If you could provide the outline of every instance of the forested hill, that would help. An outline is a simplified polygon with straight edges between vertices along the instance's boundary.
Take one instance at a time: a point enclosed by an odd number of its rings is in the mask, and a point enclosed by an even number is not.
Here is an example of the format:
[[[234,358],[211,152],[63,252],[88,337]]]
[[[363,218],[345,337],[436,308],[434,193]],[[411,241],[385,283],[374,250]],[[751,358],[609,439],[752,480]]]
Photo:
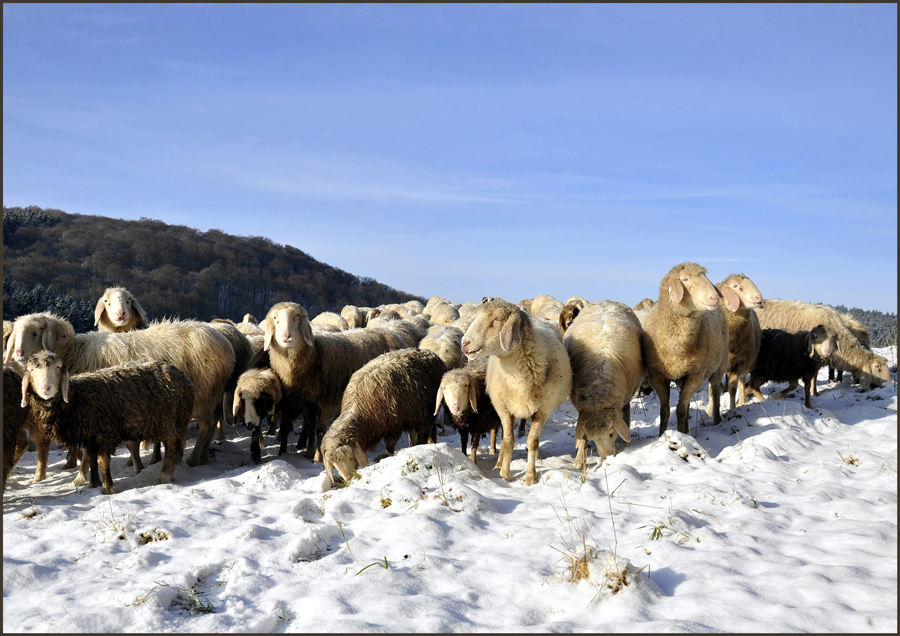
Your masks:
[[[39,311],[53,311],[70,319],[78,331],[93,330],[93,307],[108,286],[124,286],[135,294],[150,319],[166,317],[194,318],[208,321],[217,316],[239,321],[247,311],[261,320],[274,303],[289,300],[303,305],[312,317],[322,311],[339,311],[345,305],[371,306],[424,298],[396,290],[369,277],[360,277],[318,261],[292,246],[278,244],[265,237],[232,236],[215,229],[206,232],[145,218],[136,222],[99,216],[74,214],[32,206],[25,208],[3,206],[3,319]]]

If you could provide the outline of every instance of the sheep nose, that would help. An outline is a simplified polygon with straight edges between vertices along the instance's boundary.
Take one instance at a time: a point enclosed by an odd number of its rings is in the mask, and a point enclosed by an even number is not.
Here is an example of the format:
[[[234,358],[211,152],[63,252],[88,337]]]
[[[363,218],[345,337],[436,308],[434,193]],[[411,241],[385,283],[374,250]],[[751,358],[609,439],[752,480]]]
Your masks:
[[[117,311],[115,315],[116,319],[118,320],[122,320],[125,318],[125,314],[124,311]]]
[[[464,354],[467,353],[469,348],[472,342],[465,340],[464,339],[461,343],[461,348]]]
[[[52,388],[49,384],[46,384],[42,385],[41,390],[44,395],[49,395],[51,392]]]
[[[714,306],[718,305],[719,301],[718,295],[716,294],[710,294],[708,298],[709,300],[708,304],[712,306]]]
[[[22,349],[16,349],[15,352],[14,356],[17,361],[22,362],[26,359],[25,358],[24,353]]]

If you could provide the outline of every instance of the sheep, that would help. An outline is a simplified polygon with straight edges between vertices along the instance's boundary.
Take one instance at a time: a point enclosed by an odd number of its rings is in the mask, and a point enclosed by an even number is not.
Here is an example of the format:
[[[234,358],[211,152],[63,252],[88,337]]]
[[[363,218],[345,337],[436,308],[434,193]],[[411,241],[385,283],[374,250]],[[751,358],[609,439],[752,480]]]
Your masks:
[[[414,314],[420,314],[424,312],[424,305],[421,301],[417,300],[411,300],[404,303],[404,306],[408,309]]]
[[[764,308],[756,310],[761,328],[777,328],[789,330],[811,330],[819,324],[825,324],[836,330],[838,349],[833,355],[831,363],[833,367],[851,371],[860,378],[860,391],[867,391],[872,385],[881,386],[891,380],[889,367],[885,358],[875,353],[861,343],[846,325],[838,311],[825,305],[805,303],[801,301],[770,298],[766,300]]]
[[[365,326],[365,314],[361,312],[359,308],[353,305],[345,305],[342,309],[340,314],[346,321],[350,329],[360,328]]]
[[[649,311],[650,307],[651,309],[656,302],[651,298],[645,298],[631,308],[636,312],[641,311]]]
[[[855,336],[864,347],[871,349],[871,340],[867,329],[862,323],[858,321],[849,313],[839,313],[840,317],[849,331]],[[830,363],[828,367],[828,379],[830,381],[836,378],[838,382],[842,381],[844,368],[837,369]],[[854,383],[858,383],[859,379],[854,375],[852,379]],[[813,395],[817,395],[814,391]]]
[[[459,307],[458,312],[461,319],[473,314],[477,305],[474,302],[468,301],[464,303]]]
[[[261,460],[261,450],[264,446],[261,430],[267,419],[270,423],[274,422],[276,409],[281,401],[282,393],[281,384],[275,372],[268,368],[262,369],[251,369],[243,373],[238,380],[232,404],[233,423],[242,422],[251,433],[251,459],[257,465]]]
[[[642,351],[643,330],[633,311],[623,303],[607,300],[590,303],[583,308],[566,332],[564,342],[572,368],[571,400],[578,412],[575,436],[576,456],[573,467],[580,470],[586,466],[585,452],[587,440],[594,441],[601,458],[616,454],[615,437],[620,436],[627,442],[631,441],[630,431],[631,397],[636,392],[645,373]]]
[[[8,477],[26,449],[28,444],[26,433],[26,411],[21,405],[22,397],[21,392],[22,376],[21,369],[16,363],[12,365],[4,365],[3,372],[3,487],[5,491]]]
[[[695,263],[687,262],[675,266],[662,278],[658,300],[650,310],[645,323],[642,351],[650,385],[657,393],[660,403],[660,437],[665,433],[670,415],[669,404],[669,381],[675,381],[680,391],[676,411],[677,431],[689,434],[688,420],[690,399],[701,387],[705,379],[709,381],[710,404],[707,411],[713,418],[714,425],[720,422],[719,404],[722,388],[722,379],[728,365],[728,326],[725,317],[719,310],[719,292],[706,276],[707,269]],[[729,287],[722,291],[730,309],[738,307],[738,300]]]
[[[261,324],[265,332],[264,352],[268,354],[269,365],[282,383],[282,419],[279,454],[287,453],[287,437],[294,419],[303,412],[304,421],[299,444],[306,439],[306,457],[312,460],[317,449],[317,437],[340,410],[342,395],[352,374],[370,360],[387,351],[403,347],[402,341],[394,334],[382,329],[355,329],[338,333],[313,333],[305,309],[296,303],[284,302],[274,304]]]
[[[400,320],[401,316],[396,311],[380,307],[376,307],[369,310],[366,315],[366,326],[368,326],[369,322],[376,318],[380,318],[384,320]]]
[[[517,306],[525,311],[530,314],[533,301],[533,299],[524,299],[519,302]],[[495,299],[495,297],[485,297],[482,302],[488,302]]]
[[[471,324],[474,319],[474,312],[465,316],[461,316],[458,320],[449,325],[459,329],[463,334],[468,328]]]
[[[387,453],[393,454],[396,444],[403,432],[408,432],[420,441],[433,430],[435,418],[432,407],[442,378],[447,369],[445,362],[433,351],[418,349],[404,349],[385,353],[368,362],[352,375],[344,393],[340,413],[322,440],[322,454],[326,475],[333,485],[333,469],[336,467],[345,480],[349,480],[359,466],[367,466],[369,462],[365,452],[373,450],[383,437]]]
[[[258,325],[258,321],[255,316],[249,313],[245,313],[241,323],[248,324]]]
[[[156,484],[170,483],[175,467],[182,461],[188,422],[193,408],[193,388],[187,376],[175,366],[166,362],[132,362],[87,373],[69,375],[67,367],[58,356],[46,350],[29,357],[22,380],[22,406],[30,408],[27,417],[60,443],[68,446],[83,445],[90,459],[90,487],[100,486],[98,466],[103,473],[103,494],[114,494],[114,488],[110,470],[110,457],[122,442],[146,439],[160,440],[165,446],[165,456]],[[82,485],[82,475],[78,474],[72,485]]]
[[[221,417],[217,421],[217,438],[220,442],[225,439],[223,422],[233,426],[234,424],[231,406],[234,399],[234,393],[239,377],[246,370],[254,352],[251,344],[247,337],[230,321],[215,318],[209,325],[226,337],[231,345],[234,353],[234,364],[232,372],[226,383],[222,399]]]
[[[345,331],[350,328],[347,320],[341,316],[333,312],[321,312],[310,321],[311,324],[325,326],[329,325],[335,327],[341,331]]]
[[[383,306],[383,308],[391,310],[395,312],[399,315],[401,319],[408,319],[412,317],[414,313],[404,306],[396,303],[391,303]]]
[[[730,408],[740,406],[746,403],[745,382],[746,376],[754,367],[760,344],[760,326],[754,310],[762,307],[763,297],[756,286],[744,273],[730,275],[716,286],[721,294],[725,288],[730,288],[739,301],[737,310],[728,311],[719,304],[728,324],[728,365],[726,383],[730,398]],[[726,299],[724,306],[728,307],[729,300]]]
[[[69,322],[47,313],[17,317],[4,360],[8,361],[14,358],[21,362],[40,350],[56,352],[73,374],[88,372],[136,360],[154,360],[172,363],[187,375],[194,388],[193,410],[191,417],[199,422],[198,439],[186,463],[191,467],[207,463],[209,447],[215,432],[215,419],[224,391],[225,385],[234,367],[234,351],[227,338],[207,323],[189,320],[165,320],[151,322],[147,329],[121,333],[91,332],[77,335]],[[47,456],[39,453],[37,466],[45,468]]]
[[[395,320],[379,317],[374,319],[367,325],[367,329],[381,328],[399,336],[403,342],[403,347],[416,347],[418,344],[427,333],[427,329],[423,329],[419,323],[404,319]]]
[[[94,314],[94,324],[101,332],[120,333],[138,329],[145,329],[148,324],[146,313],[137,300],[128,290],[122,287],[114,287],[106,289],[103,295],[96,304]]]
[[[590,303],[585,298],[577,295],[574,295],[566,300],[564,304],[568,304],[579,305],[580,309]]]
[[[577,301],[575,302],[568,302],[561,311],[558,316],[558,321],[561,332],[564,334],[583,308],[585,305]]]
[[[826,364],[835,351],[838,339],[837,331],[829,325],[821,324],[810,330],[789,331],[780,329],[762,329],[761,334],[761,345],[748,387],[749,391],[761,402],[765,399],[759,388],[767,381],[790,382],[788,388],[775,394],[775,399],[781,399],[798,386],[798,377],[803,379],[805,391],[804,405],[808,408],[812,408],[810,398],[818,370]]]
[[[514,442],[513,426],[515,418],[530,418],[531,424],[527,442],[528,456],[525,485],[536,484],[535,466],[538,455],[541,430],[549,415],[565,401],[571,392],[572,376],[568,355],[562,343],[551,331],[536,325],[537,320],[516,306],[498,298],[477,307],[474,320],[465,334],[461,344],[463,352],[471,361],[489,355],[486,380],[486,390],[501,420],[503,430],[501,448],[495,468],[499,468],[501,478],[511,481],[510,466]]]
[[[429,298],[422,310],[422,313],[431,314],[434,307],[439,304],[451,304],[448,300],[442,297],[434,296]]]
[[[426,332],[432,325],[429,319],[422,314],[417,314],[410,318],[409,322],[413,323]]]
[[[261,328],[258,327],[258,325],[244,322],[236,323],[236,328],[243,334],[248,337],[255,335],[261,335],[264,333]]]
[[[470,460],[477,462],[477,451],[481,438],[489,432],[491,436],[490,451],[492,455],[496,455],[496,438],[501,426],[500,419],[491,401],[485,394],[486,384],[487,359],[483,358],[464,367],[448,370],[441,379],[437,395],[434,414],[437,415],[443,403],[450,415],[450,424],[460,432],[460,449],[464,454],[471,434]]]
[[[532,316],[544,318],[553,321],[558,321],[559,315],[563,311],[564,307],[563,303],[551,296],[547,295],[539,295],[533,299],[529,312]]]
[[[433,308],[431,315],[431,322],[444,325],[450,325],[459,319],[460,317],[458,310],[450,304],[440,304]]]

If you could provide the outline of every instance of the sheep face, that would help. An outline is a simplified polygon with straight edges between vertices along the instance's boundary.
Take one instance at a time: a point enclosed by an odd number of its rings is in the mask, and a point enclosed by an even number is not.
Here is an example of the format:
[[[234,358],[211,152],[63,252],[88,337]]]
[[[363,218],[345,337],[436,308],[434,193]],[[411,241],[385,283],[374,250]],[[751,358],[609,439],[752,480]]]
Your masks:
[[[146,321],[146,316],[140,305],[130,292],[123,288],[108,288],[95,307],[95,326],[99,324],[104,312],[112,324],[117,327],[125,326],[132,318],[132,314],[136,313]]]
[[[12,332],[8,338],[3,362],[9,362],[13,360],[23,363],[36,353],[43,350],[55,352],[56,348],[56,330],[52,323],[39,315],[21,317],[15,321]]]
[[[322,456],[326,474],[332,485],[334,484],[333,471],[336,467],[344,480],[349,481],[360,466],[368,466],[369,462],[365,453],[357,441],[350,444],[340,443],[335,439],[327,436],[322,440]]]
[[[873,384],[876,386],[882,386],[891,380],[890,372],[887,361],[883,356],[874,356],[874,360],[870,363],[863,366],[860,375],[860,389],[864,391],[869,389]]]
[[[252,432],[265,426],[268,418],[273,418],[276,404],[273,394],[267,391],[255,392],[251,390],[242,390],[238,388],[235,392],[233,407],[234,423],[242,422],[248,430]]]
[[[719,292],[706,276],[707,269],[695,263],[683,263],[671,269],[662,282],[660,292],[660,297],[667,296],[674,305],[680,306],[688,312],[709,310],[709,311],[717,309],[719,305]]]
[[[612,408],[604,409],[594,412],[579,413],[577,427],[582,429],[586,438],[593,441],[602,457],[612,456],[616,455],[616,439],[619,435],[627,442],[631,441],[629,426],[625,421],[620,410]]]
[[[836,349],[837,335],[836,331],[830,326],[822,324],[817,326],[811,330],[808,339],[808,353],[810,358],[816,355],[825,361],[830,358]]]
[[[747,277],[743,274],[734,274],[725,279],[718,287],[723,290],[723,295],[726,288],[730,289],[737,297],[742,306],[753,309],[763,308],[763,297],[754,283]]]
[[[517,307],[501,299],[496,299],[477,306],[474,319],[464,335],[461,345],[464,354],[471,360],[491,355],[504,356],[517,346],[521,339],[521,320],[527,320],[527,315]]]
[[[69,376],[68,371],[61,359],[54,354],[46,351],[41,351],[31,356],[26,365],[26,371],[23,375],[22,382],[22,408],[27,407],[28,397],[31,390],[40,398],[44,400],[49,400],[61,394],[63,401],[68,402],[68,394]]]
[[[312,331],[306,311],[299,304],[286,302],[275,305],[269,312],[262,325],[265,335],[264,350],[269,351],[273,340],[280,348],[288,349],[296,347],[303,341],[309,346],[313,346],[313,340]]]
[[[563,333],[566,331],[583,308],[583,304],[577,301],[570,301],[559,314],[559,326]]]
[[[438,390],[435,412],[436,416],[443,401],[452,415],[458,417],[464,414],[471,408],[472,412],[477,413],[477,397],[475,384],[465,375],[454,373],[445,375]]]

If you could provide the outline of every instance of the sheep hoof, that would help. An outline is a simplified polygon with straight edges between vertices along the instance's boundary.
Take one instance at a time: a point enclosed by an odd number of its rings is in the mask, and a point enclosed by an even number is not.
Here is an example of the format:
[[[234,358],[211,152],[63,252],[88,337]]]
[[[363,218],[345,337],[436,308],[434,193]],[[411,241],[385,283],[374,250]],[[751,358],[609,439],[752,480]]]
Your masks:
[[[586,463],[582,460],[579,461],[575,461],[573,464],[573,469],[580,470],[584,470]]]
[[[526,486],[530,486],[536,484],[537,482],[534,476],[530,475],[527,474],[525,478],[525,484]]]
[[[133,459],[130,457],[129,457],[125,465],[127,467],[129,467],[133,466]],[[65,466],[68,467],[70,466]]]
[[[110,495],[115,494],[114,488],[110,487],[108,490],[105,486],[102,490],[102,494],[106,495]]]

